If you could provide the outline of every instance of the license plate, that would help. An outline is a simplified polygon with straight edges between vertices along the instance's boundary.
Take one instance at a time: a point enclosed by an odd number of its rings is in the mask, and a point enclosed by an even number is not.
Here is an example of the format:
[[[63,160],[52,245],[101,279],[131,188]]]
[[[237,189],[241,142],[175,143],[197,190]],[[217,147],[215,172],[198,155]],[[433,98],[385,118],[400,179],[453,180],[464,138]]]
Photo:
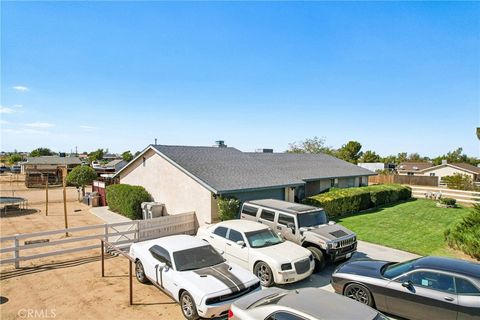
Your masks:
[[[345,257],[348,258],[350,258],[352,254],[353,253],[347,253]]]

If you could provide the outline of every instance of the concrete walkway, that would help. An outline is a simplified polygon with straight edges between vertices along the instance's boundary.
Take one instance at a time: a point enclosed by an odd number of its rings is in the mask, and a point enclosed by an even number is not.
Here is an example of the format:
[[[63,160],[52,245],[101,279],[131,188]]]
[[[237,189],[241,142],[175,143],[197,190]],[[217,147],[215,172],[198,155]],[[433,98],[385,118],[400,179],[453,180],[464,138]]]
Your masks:
[[[100,219],[104,221],[104,223],[109,224],[124,222],[131,222],[132,220],[126,217],[111,211],[107,205],[103,207],[92,207],[89,211]],[[136,234],[133,233],[124,235],[116,236],[109,236],[108,241],[113,243],[121,241],[129,240],[133,241]],[[131,225],[126,225],[124,226],[118,226],[109,228],[109,233],[122,232],[133,230]]]
[[[111,211],[110,211],[108,206],[105,206],[101,207],[93,207],[88,211],[94,215],[105,222],[106,223],[112,223],[125,222],[132,221],[132,220],[126,217]]]

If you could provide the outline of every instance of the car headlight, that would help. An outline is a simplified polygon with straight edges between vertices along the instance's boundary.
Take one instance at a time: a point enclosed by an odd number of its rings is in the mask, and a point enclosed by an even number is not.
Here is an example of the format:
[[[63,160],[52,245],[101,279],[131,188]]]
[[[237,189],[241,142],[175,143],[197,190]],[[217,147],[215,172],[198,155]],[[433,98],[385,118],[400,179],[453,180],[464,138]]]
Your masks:
[[[286,263],[281,265],[281,270],[284,271],[292,269],[292,264],[290,263]]]

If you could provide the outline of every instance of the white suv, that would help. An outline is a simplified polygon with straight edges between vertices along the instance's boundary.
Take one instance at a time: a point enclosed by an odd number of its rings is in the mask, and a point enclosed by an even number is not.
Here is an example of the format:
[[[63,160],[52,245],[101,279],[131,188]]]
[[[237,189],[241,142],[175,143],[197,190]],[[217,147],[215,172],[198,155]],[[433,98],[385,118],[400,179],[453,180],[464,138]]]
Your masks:
[[[267,287],[275,283],[279,284],[292,283],[306,278],[312,274],[315,265],[313,257],[309,250],[289,241],[285,241],[269,227],[256,222],[241,220],[230,220],[207,226],[200,227],[197,233],[197,237],[201,238],[209,243],[218,251],[222,254],[225,259],[253,272],[260,279],[261,285]]]

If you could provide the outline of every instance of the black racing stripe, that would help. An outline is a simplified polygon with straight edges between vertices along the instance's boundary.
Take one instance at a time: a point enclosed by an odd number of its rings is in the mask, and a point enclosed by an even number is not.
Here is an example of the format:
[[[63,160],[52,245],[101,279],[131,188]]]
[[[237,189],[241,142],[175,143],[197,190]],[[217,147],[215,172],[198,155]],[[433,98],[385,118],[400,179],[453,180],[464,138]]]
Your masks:
[[[246,288],[243,282],[230,271],[231,267],[225,263],[224,263],[211,267],[214,269],[220,272],[230,279],[236,285],[240,291]]]
[[[234,293],[245,289],[245,287],[241,280],[237,278],[234,274],[229,271],[230,267],[226,264],[221,264],[216,266],[204,268],[199,270],[195,270],[194,272],[201,276],[211,276],[215,278],[225,284]]]
[[[237,292],[238,288],[233,281],[229,280],[227,277],[220,273],[214,270],[210,267],[209,267],[198,270],[193,271],[201,276],[210,276],[220,281],[228,288],[232,290],[232,292]]]

